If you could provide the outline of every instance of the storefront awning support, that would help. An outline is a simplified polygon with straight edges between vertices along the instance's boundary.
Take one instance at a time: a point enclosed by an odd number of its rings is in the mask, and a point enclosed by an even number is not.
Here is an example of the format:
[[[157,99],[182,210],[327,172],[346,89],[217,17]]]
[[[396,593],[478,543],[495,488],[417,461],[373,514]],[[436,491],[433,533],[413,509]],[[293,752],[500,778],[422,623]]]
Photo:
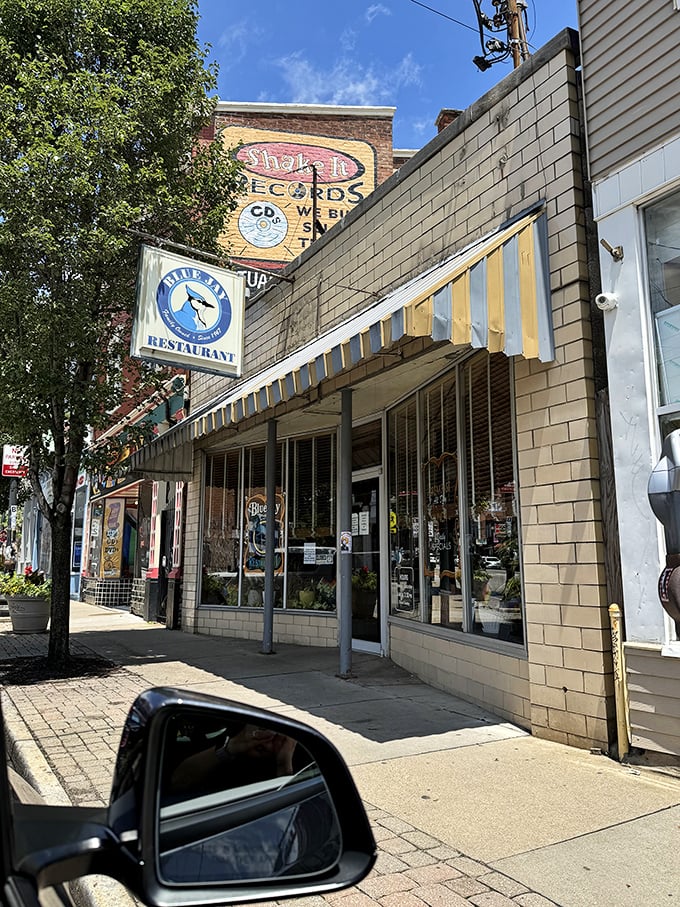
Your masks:
[[[264,593],[262,654],[274,654],[273,643],[274,591],[275,555],[276,540],[275,536],[276,518],[276,462],[277,440],[277,420],[271,419],[268,424],[265,470],[266,496],[266,524],[267,528],[265,540],[265,582]]]
[[[341,401],[339,495],[340,542],[339,549],[339,600],[337,604],[339,612],[339,640],[340,658],[339,677],[351,677],[352,659],[352,565],[351,540],[352,484],[352,391],[344,388],[341,393]]]

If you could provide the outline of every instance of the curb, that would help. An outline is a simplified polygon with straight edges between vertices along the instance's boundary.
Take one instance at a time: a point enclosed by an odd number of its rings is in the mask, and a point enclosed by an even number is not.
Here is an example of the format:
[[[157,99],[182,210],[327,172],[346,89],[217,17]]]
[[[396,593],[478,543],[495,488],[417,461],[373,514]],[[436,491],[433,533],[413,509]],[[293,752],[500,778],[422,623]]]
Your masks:
[[[46,803],[53,805],[61,805],[71,806],[72,802],[49,765],[43,753],[30,732],[21,715],[7,694],[3,698],[3,709],[6,745],[9,758],[18,773],[24,778]]]
[[[6,744],[8,757],[18,773],[48,805],[69,806],[74,805],[49,765],[41,749],[35,741],[21,715],[9,697],[5,693],[2,704]],[[105,876],[90,876],[76,879],[66,884],[73,904],[77,907],[108,907],[112,904],[122,907],[136,907],[139,903],[119,881]]]

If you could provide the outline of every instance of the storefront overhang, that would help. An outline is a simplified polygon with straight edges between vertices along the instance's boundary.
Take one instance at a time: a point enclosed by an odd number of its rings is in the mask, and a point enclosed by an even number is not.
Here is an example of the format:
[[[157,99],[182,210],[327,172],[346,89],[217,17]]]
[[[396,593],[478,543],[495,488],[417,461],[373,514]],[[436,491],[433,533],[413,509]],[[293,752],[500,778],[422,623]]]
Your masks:
[[[132,468],[150,476],[154,473],[187,473],[191,466],[191,442],[280,405],[375,356],[385,354],[402,341],[420,337],[457,346],[481,349],[548,362],[554,358],[545,213],[535,210],[479,240],[390,293],[380,301],[271,366],[240,383],[225,396],[131,456]]]

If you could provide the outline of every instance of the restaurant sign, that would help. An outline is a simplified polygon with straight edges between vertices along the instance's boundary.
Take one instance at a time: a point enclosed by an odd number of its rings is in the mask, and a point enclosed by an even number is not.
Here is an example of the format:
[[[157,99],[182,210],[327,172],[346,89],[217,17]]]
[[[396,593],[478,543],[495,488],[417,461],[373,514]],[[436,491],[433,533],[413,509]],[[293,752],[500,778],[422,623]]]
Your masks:
[[[241,377],[243,353],[243,332],[245,293],[245,279],[236,273],[143,244],[139,264],[136,308],[131,339],[131,355],[146,360],[234,377]]]

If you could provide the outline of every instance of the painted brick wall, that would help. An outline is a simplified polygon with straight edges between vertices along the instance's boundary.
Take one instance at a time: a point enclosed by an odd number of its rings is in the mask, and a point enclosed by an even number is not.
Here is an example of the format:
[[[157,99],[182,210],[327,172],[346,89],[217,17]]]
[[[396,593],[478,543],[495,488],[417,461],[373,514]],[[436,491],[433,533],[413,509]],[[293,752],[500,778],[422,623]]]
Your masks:
[[[237,125],[269,130],[365,141],[372,145],[376,151],[377,183],[381,183],[393,173],[392,134],[392,116],[362,116],[315,113],[311,114],[285,113],[255,113],[247,109],[243,113],[234,112],[222,113],[218,111],[213,119],[213,131],[229,125]]]

